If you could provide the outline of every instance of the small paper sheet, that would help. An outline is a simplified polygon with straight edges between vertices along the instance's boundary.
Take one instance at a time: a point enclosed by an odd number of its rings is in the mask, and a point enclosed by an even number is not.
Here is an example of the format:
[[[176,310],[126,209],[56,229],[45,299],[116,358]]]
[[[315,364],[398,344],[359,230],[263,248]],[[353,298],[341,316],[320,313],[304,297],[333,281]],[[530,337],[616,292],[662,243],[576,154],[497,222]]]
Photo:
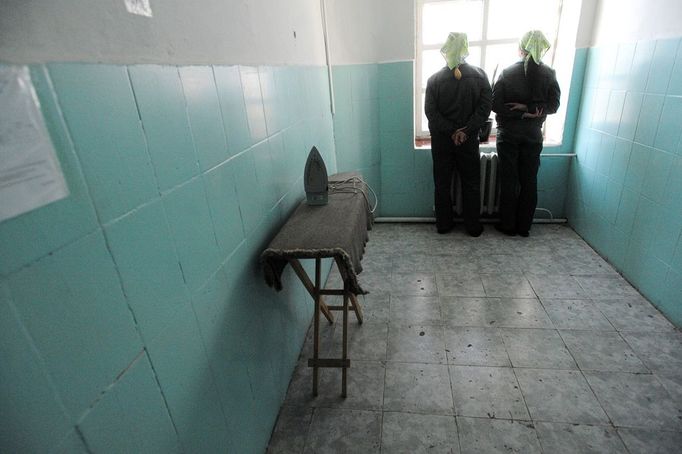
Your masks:
[[[0,222],[66,197],[69,192],[41,113],[39,102],[34,90],[27,66],[0,66]]]

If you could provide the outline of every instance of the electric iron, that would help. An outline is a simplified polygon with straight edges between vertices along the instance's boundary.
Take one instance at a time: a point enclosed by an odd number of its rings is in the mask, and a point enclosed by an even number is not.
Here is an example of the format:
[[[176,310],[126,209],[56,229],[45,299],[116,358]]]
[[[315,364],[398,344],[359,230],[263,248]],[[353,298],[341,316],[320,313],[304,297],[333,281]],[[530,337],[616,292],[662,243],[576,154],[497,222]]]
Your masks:
[[[308,205],[326,205],[328,202],[328,176],[325,164],[317,148],[313,146],[308,156],[305,167],[304,176],[304,187],[306,194],[306,200]]]

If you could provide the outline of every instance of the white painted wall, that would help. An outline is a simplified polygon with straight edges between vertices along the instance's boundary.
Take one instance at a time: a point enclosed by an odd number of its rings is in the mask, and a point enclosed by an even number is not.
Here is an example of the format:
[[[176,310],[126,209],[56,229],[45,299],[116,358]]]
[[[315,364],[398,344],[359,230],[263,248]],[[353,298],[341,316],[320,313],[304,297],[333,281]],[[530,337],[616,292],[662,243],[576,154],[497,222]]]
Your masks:
[[[0,0],[0,61],[18,64],[53,61],[70,61],[124,63],[215,64],[324,65],[325,59],[320,4],[320,0],[150,0],[153,17],[147,18],[127,13],[124,0]]]
[[[380,38],[380,23],[378,19],[378,2],[362,0],[325,0],[330,52],[332,65],[341,65],[361,63],[376,63],[378,56],[378,45]]]
[[[378,0],[380,6],[379,21],[382,25],[381,32],[381,40],[379,44],[379,51],[378,62],[387,62],[413,60],[415,55],[416,11],[415,0]]]
[[[588,47],[591,45],[594,26],[595,24],[595,17],[597,13],[597,8],[600,0],[582,0],[580,8],[579,18],[577,26],[578,27],[577,32],[575,46],[577,48],[583,48]],[[569,6],[573,3],[578,3],[571,0],[564,0]],[[566,3],[563,7],[566,8]]]
[[[414,40],[415,24],[414,20],[415,0],[326,0],[327,18],[329,30],[331,61],[333,65],[341,65],[414,60]]]
[[[595,24],[590,45],[595,46],[606,44],[677,37],[682,35],[682,1],[678,0],[599,0],[596,11]]]

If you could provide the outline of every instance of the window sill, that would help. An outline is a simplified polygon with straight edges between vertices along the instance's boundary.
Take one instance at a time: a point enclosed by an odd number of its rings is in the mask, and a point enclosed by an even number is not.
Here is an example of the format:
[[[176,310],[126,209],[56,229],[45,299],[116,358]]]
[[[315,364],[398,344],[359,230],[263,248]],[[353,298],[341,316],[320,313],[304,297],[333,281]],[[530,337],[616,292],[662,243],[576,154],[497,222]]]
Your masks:
[[[414,142],[414,146],[416,150],[431,150],[431,142],[430,138],[416,138]],[[494,136],[489,139],[491,140],[479,144],[479,149],[485,152],[494,151],[496,150],[496,140]],[[548,147],[559,147],[563,144],[557,141],[551,140],[545,140],[543,143],[543,148]]]
[[[431,138],[416,138],[414,143],[415,149],[431,150]],[[480,143],[479,145],[479,149],[484,150],[496,150],[496,142],[495,137],[491,137],[489,141]]]

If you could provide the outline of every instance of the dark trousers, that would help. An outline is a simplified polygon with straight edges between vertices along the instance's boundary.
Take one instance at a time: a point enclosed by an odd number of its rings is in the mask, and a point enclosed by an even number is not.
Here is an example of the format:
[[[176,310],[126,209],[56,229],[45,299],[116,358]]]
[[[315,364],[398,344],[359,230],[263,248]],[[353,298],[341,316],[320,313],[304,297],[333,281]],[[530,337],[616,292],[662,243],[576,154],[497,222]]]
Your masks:
[[[497,150],[499,158],[501,177],[500,215],[500,224],[503,229],[521,232],[529,232],[537,204],[537,175],[540,165],[540,154],[542,150],[542,143],[515,143],[497,141]]]
[[[463,215],[465,228],[469,231],[474,231],[480,227],[480,164],[478,136],[473,134],[466,142],[456,147],[450,137],[433,134],[432,141],[433,171],[435,187],[435,199],[436,225],[439,230],[446,230],[452,228],[454,221],[454,214],[451,190],[454,173],[458,172],[462,185]]]

